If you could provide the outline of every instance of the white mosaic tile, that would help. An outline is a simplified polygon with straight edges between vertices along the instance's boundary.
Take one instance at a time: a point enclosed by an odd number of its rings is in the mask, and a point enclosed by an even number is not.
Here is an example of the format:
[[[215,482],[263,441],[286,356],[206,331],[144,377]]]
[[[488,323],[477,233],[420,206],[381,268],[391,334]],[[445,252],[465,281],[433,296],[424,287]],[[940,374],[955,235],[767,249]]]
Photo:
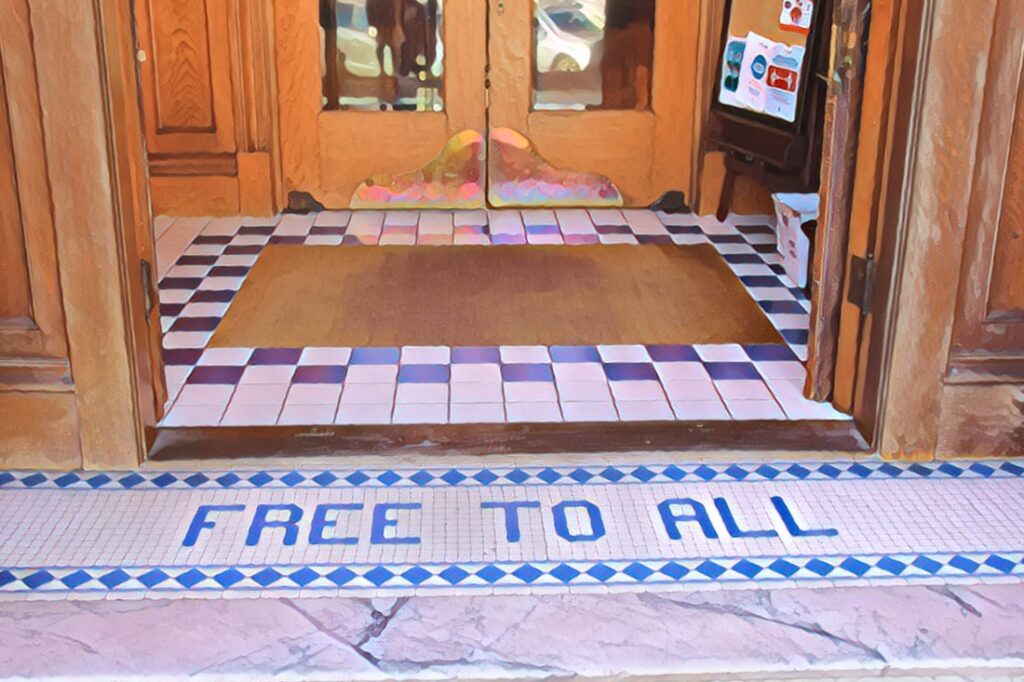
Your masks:
[[[648,589],[683,590],[766,585],[779,586],[933,582],[1023,581],[1024,565],[1024,466],[1011,461],[963,462],[899,465],[878,461],[786,462],[710,465],[645,460],[613,465],[440,467],[436,468],[105,473],[0,472],[0,597],[96,595],[132,597],[238,593],[278,596],[324,592],[370,596],[508,591],[561,592],[592,587],[610,591]],[[441,406],[415,406],[402,418],[438,420]]]

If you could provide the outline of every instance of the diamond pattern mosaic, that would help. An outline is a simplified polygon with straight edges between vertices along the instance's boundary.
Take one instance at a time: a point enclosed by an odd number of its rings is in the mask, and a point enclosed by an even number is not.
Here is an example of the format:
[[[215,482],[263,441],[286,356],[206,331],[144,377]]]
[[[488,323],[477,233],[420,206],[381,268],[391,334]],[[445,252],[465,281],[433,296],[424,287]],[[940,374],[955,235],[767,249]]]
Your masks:
[[[253,470],[185,472],[0,472],[0,598],[175,597],[232,593],[274,596],[460,594],[581,590],[698,589],[747,588],[767,583],[785,586],[935,582],[1020,582],[1024,576],[1024,465],[1010,461],[956,462],[903,465],[868,460],[820,462],[764,462],[749,464],[675,464],[656,461],[555,466],[512,466],[329,470]]]
[[[642,210],[571,210],[507,211],[347,211],[257,219],[162,219],[159,223],[160,299],[170,400],[164,427],[202,426],[451,423],[766,420],[847,419],[829,406],[803,399],[810,302],[783,274],[773,231],[764,218],[735,218],[726,223],[688,215],[668,215]],[[629,346],[534,347],[270,348],[206,348],[210,339],[266,244],[301,244],[351,247],[379,245],[545,244],[713,244],[789,345]]]

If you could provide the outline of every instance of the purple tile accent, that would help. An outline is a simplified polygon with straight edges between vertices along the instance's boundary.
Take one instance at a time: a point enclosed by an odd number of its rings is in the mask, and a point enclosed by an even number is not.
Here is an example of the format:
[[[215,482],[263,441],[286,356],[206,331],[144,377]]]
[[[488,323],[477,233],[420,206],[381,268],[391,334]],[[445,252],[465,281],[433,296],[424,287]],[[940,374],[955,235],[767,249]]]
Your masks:
[[[600,239],[598,235],[594,234],[565,234],[564,238],[566,245],[595,245],[600,243]]]
[[[686,345],[648,345],[647,349],[652,359],[656,362],[700,362],[701,360],[697,352],[692,346]]]
[[[224,251],[224,255],[256,255],[261,253],[264,247],[263,245],[228,245]]]
[[[716,234],[708,234],[708,240],[715,244],[747,244],[746,240],[740,235]]]
[[[252,366],[283,365],[297,365],[302,353],[302,348],[292,349],[270,349],[265,348],[254,350],[248,364]]]
[[[353,350],[349,365],[379,365],[398,364],[401,356],[401,350],[398,348],[357,348]]]
[[[723,254],[723,258],[728,263],[736,265],[759,265],[763,264],[763,259],[756,254]]]
[[[784,288],[785,286],[779,278],[775,276],[763,275],[745,276],[739,277],[745,286],[753,288]]]
[[[703,230],[698,226],[695,225],[691,226],[671,226],[671,225],[666,228],[669,233],[673,235],[699,235],[703,234]]]
[[[311,235],[345,235],[348,227],[324,226],[313,226],[310,232]]]
[[[199,278],[165,277],[159,284],[159,289],[164,290],[195,290],[200,286],[203,280]]]
[[[192,242],[193,245],[228,245],[233,237],[227,235],[199,235]]]
[[[176,317],[181,314],[186,304],[174,304],[162,303],[160,306],[160,315],[168,317]]]
[[[171,366],[189,366],[196,365],[205,350],[201,348],[197,349],[189,348],[180,348],[176,349],[163,349],[163,358],[166,365]]]
[[[305,244],[307,236],[290,236],[274,235],[269,240],[269,244],[276,245],[301,245]]]
[[[502,376],[505,381],[512,382],[526,382],[545,381],[554,382],[554,376],[550,364],[509,364],[502,366]]]
[[[803,301],[809,301],[810,297],[806,290],[796,287],[792,287],[788,289],[794,297],[798,300]]]
[[[452,364],[500,364],[500,349],[493,347],[458,347],[452,349],[452,356],[451,360]]]
[[[180,266],[213,265],[217,262],[219,256],[186,255],[183,255],[176,260],[176,265]]]
[[[298,367],[292,379],[292,383],[297,384],[339,384],[343,383],[347,375],[347,366],[307,365]]]
[[[604,235],[618,234],[631,235],[633,230],[627,225],[596,225],[595,228],[598,233]]]
[[[550,354],[554,363],[601,363],[601,358],[598,349],[593,346],[555,346],[550,348]]]
[[[259,235],[268,236],[273,234],[275,227],[271,225],[272,226],[242,226],[237,233],[240,235]]]
[[[207,384],[234,385],[239,382],[246,367],[218,366],[196,366],[185,382],[189,384]]]
[[[778,250],[776,243],[767,243],[765,244],[752,244],[751,246],[757,253],[762,254],[776,253]]]
[[[766,313],[773,314],[806,314],[807,312],[797,301],[789,301],[769,300],[767,301],[760,301],[759,304]]]
[[[492,243],[498,245],[518,245],[525,244],[527,240],[524,234],[497,234],[491,236]]]
[[[717,380],[761,380],[761,376],[757,371],[754,365],[750,363],[734,362],[709,362],[704,365],[712,379]]]
[[[674,243],[669,235],[636,235],[636,238],[639,244],[644,245],[652,244],[657,245],[665,244],[666,245],[670,245]]]
[[[170,331],[181,332],[198,332],[213,331],[219,323],[222,318],[214,317],[179,317],[171,327]]]
[[[604,365],[606,375],[610,381],[658,381],[659,377],[653,365],[649,363],[609,363]]]
[[[199,290],[190,298],[190,303],[227,303],[232,301],[237,292],[230,290]]]
[[[767,362],[779,362],[784,361],[795,362],[799,362],[798,358],[788,346],[780,344],[772,344],[768,345],[751,345],[743,346],[749,358],[754,361]]]
[[[450,365],[404,365],[399,368],[398,381],[400,384],[407,383],[414,383],[418,384],[431,383],[448,383],[451,375]]]
[[[557,225],[527,225],[526,228],[527,233],[533,235],[553,235],[561,233]]]
[[[783,330],[780,332],[784,339],[791,344],[802,345],[808,345],[809,335],[808,330],[798,330]]]
[[[249,273],[250,268],[246,266],[217,266],[212,268],[208,274],[211,277],[244,277]]]

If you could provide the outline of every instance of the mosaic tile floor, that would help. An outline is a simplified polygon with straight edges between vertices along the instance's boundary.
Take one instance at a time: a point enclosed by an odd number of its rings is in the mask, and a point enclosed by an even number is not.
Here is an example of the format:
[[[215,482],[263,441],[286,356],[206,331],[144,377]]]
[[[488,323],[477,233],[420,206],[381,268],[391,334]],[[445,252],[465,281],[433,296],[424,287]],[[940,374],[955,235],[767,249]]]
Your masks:
[[[335,212],[264,219],[239,218],[158,220],[158,259],[169,403],[163,426],[554,422],[846,419],[830,407],[802,397],[810,301],[782,274],[772,229],[763,218],[734,218],[728,224],[689,215],[672,216],[641,210],[536,210],[532,211],[402,212]],[[757,346],[602,346],[562,347],[426,348],[206,348],[210,338],[264,247],[270,243],[350,246],[500,244],[598,244],[636,245],[649,243],[714,244],[789,345]]]
[[[897,465],[878,461],[786,462],[743,464],[670,464],[653,460],[614,464],[518,466],[509,460],[486,467],[281,471],[94,473],[0,472],[0,598],[223,595],[298,596],[384,596],[653,590],[686,591],[728,588],[1002,582],[1021,583],[1024,570],[1024,464],[1002,461]]]

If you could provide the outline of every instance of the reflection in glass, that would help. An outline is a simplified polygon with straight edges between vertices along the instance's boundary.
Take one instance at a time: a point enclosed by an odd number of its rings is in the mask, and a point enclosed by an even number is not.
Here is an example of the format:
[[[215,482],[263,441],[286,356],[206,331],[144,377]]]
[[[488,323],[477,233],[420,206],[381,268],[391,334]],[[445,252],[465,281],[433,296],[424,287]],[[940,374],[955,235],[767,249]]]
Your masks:
[[[483,135],[473,130],[466,130],[451,139],[440,153],[424,167],[413,172],[378,176],[369,179],[358,187],[351,202],[351,207],[355,209],[439,208],[462,209],[482,208],[484,204],[484,194],[486,147]]]
[[[533,106],[536,110],[631,109],[642,110],[650,107],[654,38],[655,0],[534,0],[534,34],[535,52]]]
[[[320,0],[320,18],[325,59],[323,63],[323,106],[325,110],[442,111],[444,107],[442,94],[444,51],[442,36],[443,0]]]
[[[544,160],[526,136],[510,128],[498,128],[490,130],[490,145],[488,157],[489,202],[493,207],[526,206],[559,207],[577,206],[606,207],[623,205],[623,199],[618,189],[610,179],[601,175],[558,168]]]

